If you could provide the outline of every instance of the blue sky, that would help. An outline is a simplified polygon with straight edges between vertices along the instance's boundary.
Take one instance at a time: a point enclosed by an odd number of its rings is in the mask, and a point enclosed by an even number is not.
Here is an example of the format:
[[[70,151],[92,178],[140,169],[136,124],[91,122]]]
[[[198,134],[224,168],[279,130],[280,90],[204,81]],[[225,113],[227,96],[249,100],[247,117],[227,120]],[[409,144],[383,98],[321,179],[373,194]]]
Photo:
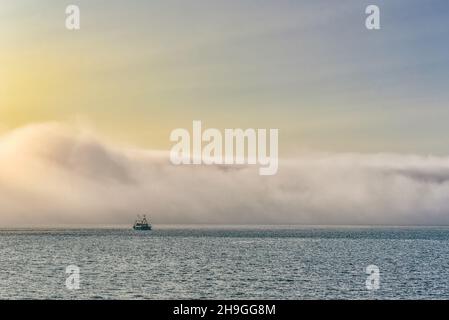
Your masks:
[[[305,149],[333,151],[426,153],[447,154],[449,148],[444,138],[448,134],[449,34],[449,4],[445,0],[419,1],[263,1],[74,1],[80,6],[82,26],[80,31],[73,33],[64,29],[64,10],[67,3],[60,1],[0,1],[0,34],[5,40],[0,58],[6,61],[0,81],[8,84],[0,101],[1,128],[11,128],[31,122],[64,121],[82,118],[112,138],[147,147],[165,148],[168,144],[168,133],[175,127],[190,127],[192,120],[201,120],[209,127],[253,127],[277,128],[281,130],[280,142],[284,153]],[[365,7],[374,3],[381,8],[381,30],[371,32],[365,28]],[[17,92],[36,92],[25,97],[17,97]]]

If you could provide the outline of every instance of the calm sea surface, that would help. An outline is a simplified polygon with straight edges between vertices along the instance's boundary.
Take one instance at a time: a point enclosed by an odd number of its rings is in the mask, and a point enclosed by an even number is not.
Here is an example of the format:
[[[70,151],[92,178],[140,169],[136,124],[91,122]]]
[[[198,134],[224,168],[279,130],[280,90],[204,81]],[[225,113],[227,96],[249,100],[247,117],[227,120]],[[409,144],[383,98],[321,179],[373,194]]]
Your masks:
[[[0,230],[0,299],[191,299],[372,299],[449,299],[449,228],[391,228],[275,227],[155,227],[155,231],[147,232],[119,229],[47,230]],[[80,267],[80,290],[68,290],[65,285],[67,276],[65,272],[68,264]],[[365,267],[376,264],[380,270],[380,289],[367,291]]]

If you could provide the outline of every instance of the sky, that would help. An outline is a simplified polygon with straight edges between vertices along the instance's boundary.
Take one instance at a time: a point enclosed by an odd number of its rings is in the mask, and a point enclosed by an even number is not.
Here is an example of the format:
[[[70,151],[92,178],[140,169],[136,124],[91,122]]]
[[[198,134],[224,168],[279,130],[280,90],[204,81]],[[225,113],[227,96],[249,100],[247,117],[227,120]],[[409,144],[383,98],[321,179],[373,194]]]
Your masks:
[[[160,204],[155,207],[157,222],[278,223],[447,223],[446,176],[448,145],[449,91],[449,5],[446,0],[334,1],[198,0],[130,1],[107,0],[70,1],[81,9],[81,30],[69,31],[65,27],[67,1],[41,0],[0,0],[0,156],[1,224],[21,224],[24,218],[35,223],[45,221],[76,222],[72,212],[116,212],[112,221],[125,223],[130,217],[129,202],[152,208],[148,195],[161,192],[163,188],[176,190],[174,198],[167,193],[158,198],[187,209],[184,216]],[[258,181],[259,177],[244,179],[234,171],[225,174],[220,168],[205,168],[203,188],[188,196],[198,204],[190,204],[183,193],[186,184],[191,184],[199,168],[182,168],[178,178],[161,160],[161,153],[171,148],[170,133],[174,128],[191,128],[193,120],[201,120],[206,128],[279,128],[280,157],[285,160],[274,180]],[[381,30],[365,29],[365,7],[371,4],[380,6]],[[89,195],[105,188],[115,195],[120,203],[105,206],[103,198],[91,199]],[[346,192],[336,197],[340,180],[354,162],[361,167],[345,185]],[[235,194],[246,194],[248,199],[230,202],[217,194],[230,191],[237,180],[241,183]],[[33,217],[25,204],[34,202],[45,216]],[[316,178],[305,176],[309,163],[318,161]],[[116,180],[116,175],[141,176],[149,179]],[[229,218],[212,216],[211,212],[235,212]],[[344,162],[342,166],[319,161],[323,157]],[[74,183],[66,190],[62,187],[67,178]],[[339,208],[342,216],[336,217],[330,208]],[[373,170],[372,165],[380,157],[384,160]],[[358,193],[358,210],[351,209]],[[407,197],[388,195],[388,192],[404,193]],[[159,182],[160,188],[154,188],[153,179]],[[89,222],[85,215],[78,222]],[[329,170],[330,180],[322,175]],[[263,186],[272,191],[268,197]],[[391,211],[400,212],[389,219]],[[68,212],[60,218],[57,212]],[[202,199],[207,196],[218,201]]]
[[[449,7],[446,1],[375,1],[381,9],[381,30],[371,32],[365,28],[365,7],[373,1],[138,1],[77,1],[81,11],[81,29],[75,32],[64,29],[66,1],[22,0],[12,2],[0,0],[1,71],[0,122],[3,130],[15,128],[32,122],[55,121],[84,122],[117,141],[152,148],[169,148],[169,131],[179,127],[190,128],[192,120],[202,120],[207,126],[221,128],[235,127],[278,128],[282,131],[283,153],[289,153],[304,149],[336,151],[433,153],[446,154],[449,148],[443,138],[449,130],[445,120],[448,115],[449,46],[447,40],[449,33]]]

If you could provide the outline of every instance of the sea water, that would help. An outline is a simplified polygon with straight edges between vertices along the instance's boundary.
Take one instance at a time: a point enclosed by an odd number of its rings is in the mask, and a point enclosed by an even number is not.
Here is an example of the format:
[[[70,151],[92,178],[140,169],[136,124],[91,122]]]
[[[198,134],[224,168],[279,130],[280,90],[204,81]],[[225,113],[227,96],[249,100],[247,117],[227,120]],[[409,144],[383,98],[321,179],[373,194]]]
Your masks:
[[[419,227],[268,227],[156,226],[152,232],[136,231],[126,228],[72,229],[46,229],[0,230],[0,299],[371,299],[449,299],[449,228]],[[79,267],[79,289],[72,290],[65,285],[69,275],[65,270],[70,264]],[[365,269],[372,264],[379,268],[379,290],[370,290],[366,283],[369,276]]]

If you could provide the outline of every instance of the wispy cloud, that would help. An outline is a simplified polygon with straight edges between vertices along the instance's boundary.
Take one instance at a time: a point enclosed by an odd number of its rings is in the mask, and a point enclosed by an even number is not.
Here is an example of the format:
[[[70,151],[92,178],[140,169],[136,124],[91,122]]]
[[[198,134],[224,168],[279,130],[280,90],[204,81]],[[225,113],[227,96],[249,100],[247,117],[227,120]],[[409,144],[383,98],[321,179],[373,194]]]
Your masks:
[[[281,160],[278,175],[268,177],[258,176],[256,167],[176,166],[171,164],[165,152],[118,147],[103,141],[85,130],[67,127],[61,124],[33,124],[8,133],[0,139],[0,226],[76,224],[104,224],[131,223],[137,213],[147,212],[155,223],[215,223],[238,224],[392,224],[396,225],[423,224],[449,224],[449,158],[443,157],[391,154],[304,154],[295,158]]]

